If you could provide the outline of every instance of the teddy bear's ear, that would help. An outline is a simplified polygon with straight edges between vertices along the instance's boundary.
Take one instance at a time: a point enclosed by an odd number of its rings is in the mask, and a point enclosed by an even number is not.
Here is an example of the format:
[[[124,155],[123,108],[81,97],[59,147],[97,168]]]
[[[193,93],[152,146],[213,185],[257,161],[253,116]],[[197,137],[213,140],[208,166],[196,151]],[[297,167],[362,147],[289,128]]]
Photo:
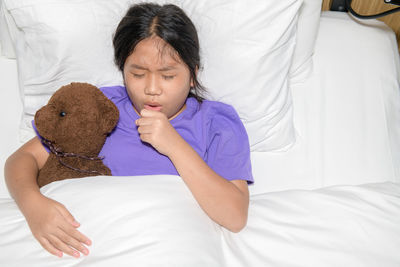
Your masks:
[[[105,133],[110,133],[115,127],[119,119],[119,113],[118,109],[112,101],[110,100],[99,90],[100,94],[99,96],[101,105],[100,107],[101,113],[101,128],[104,134]]]

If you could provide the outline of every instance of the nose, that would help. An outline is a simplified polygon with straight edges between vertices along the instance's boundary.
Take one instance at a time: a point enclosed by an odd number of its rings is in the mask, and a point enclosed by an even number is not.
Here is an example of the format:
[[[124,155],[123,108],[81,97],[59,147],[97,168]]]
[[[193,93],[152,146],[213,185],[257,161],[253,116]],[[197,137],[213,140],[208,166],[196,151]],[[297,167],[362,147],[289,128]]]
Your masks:
[[[162,92],[162,90],[155,76],[156,75],[149,75],[151,76],[147,79],[145,89],[145,94],[150,95],[160,95]]]

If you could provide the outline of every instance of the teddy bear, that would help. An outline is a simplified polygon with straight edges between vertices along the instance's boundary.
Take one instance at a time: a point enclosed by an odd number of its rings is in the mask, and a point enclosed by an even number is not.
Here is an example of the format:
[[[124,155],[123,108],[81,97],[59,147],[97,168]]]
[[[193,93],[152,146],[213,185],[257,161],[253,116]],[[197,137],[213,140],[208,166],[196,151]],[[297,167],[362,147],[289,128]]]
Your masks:
[[[114,129],[119,119],[119,113],[117,108],[114,103],[105,96],[96,86],[86,83],[71,83],[60,88],[53,94],[48,103],[37,111],[34,118],[34,124],[42,142],[50,153],[48,158],[38,175],[37,181],[40,188],[41,187],[54,181],[72,178],[80,178],[89,176],[104,175],[112,175],[110,169],[103,164],[102,159],[98,156],[104,144],[108,134]]]

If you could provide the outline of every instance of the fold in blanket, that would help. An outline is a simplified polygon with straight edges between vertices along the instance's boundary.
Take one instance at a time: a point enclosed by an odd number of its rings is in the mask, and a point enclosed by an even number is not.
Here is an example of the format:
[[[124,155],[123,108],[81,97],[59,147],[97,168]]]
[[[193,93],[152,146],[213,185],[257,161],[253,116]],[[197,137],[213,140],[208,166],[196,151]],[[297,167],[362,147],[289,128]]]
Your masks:
[[[46,252],[33,237],[23,216],[12,199],[0,199],[0,266],[178,266],[276,266],[387,266],[400,266],[400,255],[398,251],[400,244],[400,185],[391,183],[368,184],[357,186],[337,186],[315,190],[292,190],[251,196],[247,228],[237,234],[231,233],[211,221],[198,205],[180,177],[168,175],[127,177],[93,177],[60,181],[44,186],[41,190],[43,194],[64,204],[81,224],[79,230],[93,241],[89,255],[76,259],[66,255],[60,259]]]

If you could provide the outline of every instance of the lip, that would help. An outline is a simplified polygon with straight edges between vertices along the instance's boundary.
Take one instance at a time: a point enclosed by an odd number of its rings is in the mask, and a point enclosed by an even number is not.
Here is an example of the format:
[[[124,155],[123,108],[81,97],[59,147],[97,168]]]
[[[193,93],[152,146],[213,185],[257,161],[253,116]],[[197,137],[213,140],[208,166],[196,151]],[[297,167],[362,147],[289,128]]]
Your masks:
[[[155,102],[148,102],[144,104],[144,108],[150,110],[159,111],[163,108],[162,107],[159,103]]]

